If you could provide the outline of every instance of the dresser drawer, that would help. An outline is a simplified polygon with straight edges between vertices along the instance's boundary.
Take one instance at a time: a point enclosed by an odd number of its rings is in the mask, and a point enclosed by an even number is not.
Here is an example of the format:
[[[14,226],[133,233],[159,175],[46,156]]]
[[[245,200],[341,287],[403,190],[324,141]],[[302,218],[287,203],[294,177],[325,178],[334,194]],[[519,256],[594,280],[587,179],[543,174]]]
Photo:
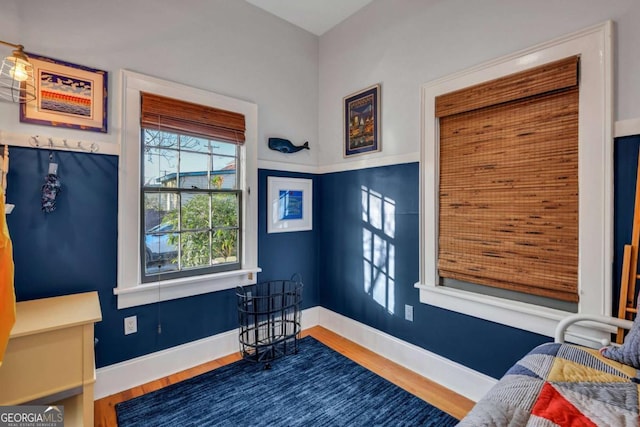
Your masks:
[[[0,369],[0,405],[10,405],[23,403],[81,386],[83,382],[83,325],[11,338],[8,344],[4,360]]]

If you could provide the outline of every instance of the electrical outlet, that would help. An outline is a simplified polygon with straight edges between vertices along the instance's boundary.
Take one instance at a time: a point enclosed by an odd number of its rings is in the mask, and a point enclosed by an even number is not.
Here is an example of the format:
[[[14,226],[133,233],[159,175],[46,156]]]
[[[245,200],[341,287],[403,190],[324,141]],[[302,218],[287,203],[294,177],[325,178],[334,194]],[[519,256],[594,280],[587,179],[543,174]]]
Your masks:
[[[124,334],[127,335],[132,334],[137,332],[137,316],[129,316],[131,317],[126,317],[124,320]]]
[[[409,305],[405,305],[405,318],[408,322],[409,321],[413,322],[413,306]]]

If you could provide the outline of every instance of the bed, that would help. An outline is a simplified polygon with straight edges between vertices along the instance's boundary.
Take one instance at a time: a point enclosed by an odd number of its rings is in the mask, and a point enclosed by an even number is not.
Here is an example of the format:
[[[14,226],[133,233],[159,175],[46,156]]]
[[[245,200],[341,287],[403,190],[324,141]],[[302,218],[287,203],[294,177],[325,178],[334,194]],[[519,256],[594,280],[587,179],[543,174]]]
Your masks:
[[[556,330],[555,342],[543,344],[535,348],[510,368],[494,387],[480,400],[458,426],[463,427],[479,427],[483,426],[502,427],[533,426],[537,427],[566,426],[639,426],[639,394],[638,389],[640,382],[638,361],[640,329],[631,321],[601,316],[574,315],[560,322]],[[596,349],[565,343],[564,338],[567,328],[575,322],[586,322],[593,326],[603,324],[631,329],[623,346],[607,347],[607,358]]]

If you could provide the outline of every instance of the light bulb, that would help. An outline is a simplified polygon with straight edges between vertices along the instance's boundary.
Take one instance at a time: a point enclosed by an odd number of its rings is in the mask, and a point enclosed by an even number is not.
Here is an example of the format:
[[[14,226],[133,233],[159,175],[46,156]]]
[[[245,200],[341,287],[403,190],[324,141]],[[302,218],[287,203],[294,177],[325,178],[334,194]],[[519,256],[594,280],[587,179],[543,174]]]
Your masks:
[[[13,79],[19,82],[21,82],[25,81],[29,78],[29,74],[27,70],[26,66],[23,62],[18,60],[17,62],[16,60],[15,66],[10,70],[10,74]]]

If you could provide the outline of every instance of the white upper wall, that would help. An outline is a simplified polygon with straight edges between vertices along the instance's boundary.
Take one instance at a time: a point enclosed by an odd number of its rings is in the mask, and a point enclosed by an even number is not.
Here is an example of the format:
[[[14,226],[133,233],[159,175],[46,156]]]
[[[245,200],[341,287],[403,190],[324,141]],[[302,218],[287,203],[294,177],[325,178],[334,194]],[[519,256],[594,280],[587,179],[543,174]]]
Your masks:
[[[640,118],[640,56],[637,51],[640,40],[640,0],[487,0],[479,1],[457,0],[376,0],[325,34],[320,38],[319,113],[320,166],[322,170],[329,171],[405,161],[418,161],[420,145],[420,85],[470,67],[611,19],[615,22],[616,42],[614,120]],[[376,83],[381,83],[382,152],[343,159],[342,97]]]
[[[184,2],[172,0],[120,0],[98,1],[74,0],[34,1],[4,0],[0,10],[0,39],[25,45],[25,51],[109,71],[109,135],[19,123],[18,105],[0,103],[0,130],[14,133],[111,142],[118,142],[121,98],[120,94],[119,69],[126,69],[253,102],[259,106],[259,160],[316,166],[318,161],[318,38],[303,30],[243,1],[215,0],[191,0]],[[267,149],[267,138],[271,136],[284,137],[297,144],[309,141],[311,148],[289,156]],[[0,50],[3,57],[11,50]]]
[[[64,138],[118,142],[120,105],[118,70],[123,68],[254,102],[259,105],[260,166],[325,171],[418,160],[420,137],[420,84],[612,18],[616,24],[615,120],[640,118],[640,55],[636,54],[640,36],[640,0],[488,0],[470,2],[465,0],[376,0],[319,38],[243,1],[217,0],[191,0],[182,3],[170,0],[122,0],[98,1],[74,0],[38,1],[4,0],[0,10],[0,39],[25,45],[27,51],[110,71],[109,135],[18,123],[18,106],[0,102],[0,131]],[[382,83],[382,152],[343,159],[342,97],[376,83]],[[286,137],[297,145],[309,140],[311,148],[289,156],[267,149],[266,141],[269,136]],[[0,50],[3,57],[9,50]]]

